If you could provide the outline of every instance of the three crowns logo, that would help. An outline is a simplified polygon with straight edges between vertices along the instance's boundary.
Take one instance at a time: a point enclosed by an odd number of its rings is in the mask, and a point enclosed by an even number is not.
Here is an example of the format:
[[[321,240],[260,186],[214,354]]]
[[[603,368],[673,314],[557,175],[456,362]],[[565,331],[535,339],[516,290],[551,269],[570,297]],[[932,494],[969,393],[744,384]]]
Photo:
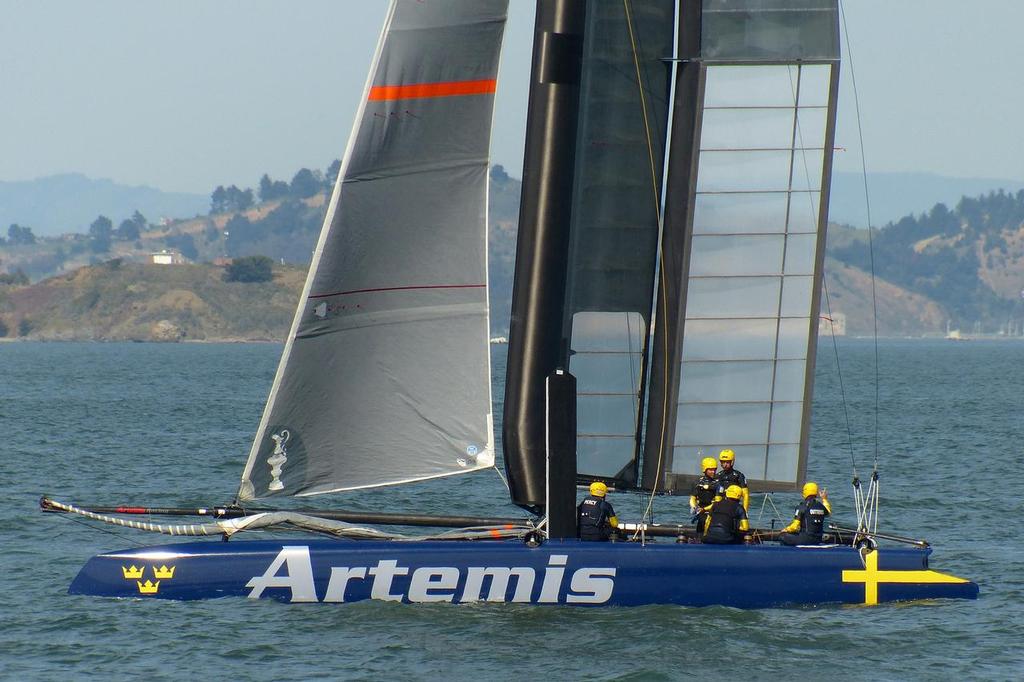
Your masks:
[[[162,566],[158,568],[154,568],[154,577],[158,579],[173,579],[176,566],[168,568],[166,565],[162,565]]]
[[[138,590],[140,594],[155,594],[158,592],[160,581],[154,583],[147,579],[145,582],[137,581]]]
[[[152,570],[155,581],[148,579],[142,581],[145,571],[145,566],[135,566],[134,564],[127,567],[121,566],[123,578],[129,580],[135,580],[140,594],[148,595],[157,594],[161,580],[173,579],[176,570],[176,566],[172,566],[162,565],[158,567],[153,566]]]
[[[136,567],[134,564],[129,567],[122,566],[122,570],[124,579],[138,579],[142,578],[144,571],[144,566]]]

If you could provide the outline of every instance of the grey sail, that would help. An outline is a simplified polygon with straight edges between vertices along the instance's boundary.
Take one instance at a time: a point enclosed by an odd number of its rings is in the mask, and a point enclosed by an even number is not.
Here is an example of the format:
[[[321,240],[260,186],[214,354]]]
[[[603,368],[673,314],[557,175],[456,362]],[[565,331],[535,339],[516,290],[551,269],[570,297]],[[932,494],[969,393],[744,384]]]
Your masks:
[[[486,219],[488,152],[499,55],[508,0],[447,0],[443,2],[398,1],[391,5],[298,310],[241,480],[240,501],[275,495],[304,495],[392,484],[456,474],[493,466],[494,457],[489,368]]]

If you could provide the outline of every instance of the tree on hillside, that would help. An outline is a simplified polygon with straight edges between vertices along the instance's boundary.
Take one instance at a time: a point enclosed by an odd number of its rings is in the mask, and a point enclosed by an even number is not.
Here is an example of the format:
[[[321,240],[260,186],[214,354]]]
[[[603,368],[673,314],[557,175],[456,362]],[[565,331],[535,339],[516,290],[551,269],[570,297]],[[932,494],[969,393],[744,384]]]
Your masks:
[[[139,239],[140,235],[140,231],[138,225],[130,219],[125,219],[120,224],[115,233],[115,237],[119,240],[124,241],[133,241]]]
[[[237,214],[229,220],[224,229],[225,239],[225,248],[228,256],[235,257],[245,255],[247,250],[251,255],[252,249],[246,247],[263,239],[265,230],[262,221],[253,223],[243,215]]]
[[[283,181],[274,181],[265,173],[260,180],[258,195],[261,201],[264,202],[285,198],[289,195],[290,189],[288,183]]]
[[[10,224],[8,231],[8,243],[13,246],[18,245],[30,245],[36,243],[36,238],[30,227],[24,227],[17,224]]]
[[[267,282],[273,280],[272,267],[273,261],[267,256],[259,255],[237,258],[227,267],[224,278],[228,282],[240,282],[244,283]]]
[[[324,187],[329,192],[333,191],[333,188],[336,183],[339,173],[340,173],[341,163],[340,159],[335,159],[328,167],[324,179]]]
[[[111,245],[113,230],[113,226],[111,220],[105,216],[101,215],[94,220],[89,229],[90,243],[91,250],[95,253],[104,253],[109,251]]]
[[[191,234],[184,234],[170,235],[165,240],[166,244],[172,248],[177,250],[186,258],[193,261],[198,260],[199,254],[194,238]]]
[[[211,196],[211,213],[221,213],[226,211],[226,190],[222,185],[218,185],[212,193]]]
[[[322,178],[318,178],[316,174],[308,169],[304,168],[296,173],[291,182],[290,190],[290,194],[293,198],[300,199],[308,198],[316,195],[321,191],[322,183]]]
[[[29,278],[21,268],[18,268],[14,273],[6,274],[0,274],[0,284],[19,286],[29,285]]]
[[[211,213],[221,213],[233,211],[246,211],[254,205],[254,197],[252,189],[240,190],[235,184],[228,187],[218,186],[211,195]]]

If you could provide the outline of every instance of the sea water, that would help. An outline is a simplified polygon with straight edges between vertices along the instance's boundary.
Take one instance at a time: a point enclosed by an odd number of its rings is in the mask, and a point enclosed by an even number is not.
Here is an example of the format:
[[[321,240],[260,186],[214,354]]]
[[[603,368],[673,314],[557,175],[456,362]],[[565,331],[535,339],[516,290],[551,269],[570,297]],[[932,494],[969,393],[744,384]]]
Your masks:
[[[974,579],[981,587],[981,599],[873,607],[833,606],[745,611],[726,608],[651,607],[590,609],[509,605],[403,605],[375,602],[340,605],[294,605],[237,599],[184,603],[155,600],[116,600],[66,595],[67,586],[83,563],[95,553],[167,541],[164,537],[83,522],[71,516],[37,511],[40,494],[86,504],[212,505],[231,501],[281,350],[275,345],[0,343],[0,512],[0,680],[207,678],[235,680],[376,679],[652,679],[1007,680],[1024,678],[1024,553],[1019,532],[1024,486],[1021,405],[1024,386],[1024,342],[880,341],[876,390],[875,347],[871,341],[840,339],[838,356],[829,340],[819,346],[809,476],[828,488],[837,520],[852,523],[852,471],[867,480],[876,462],[881,478],[881,527],[892,532],[925,538],[935,546],[932,568]],[[502,480],[492,471],[418,485],[360,493],[322,503],[351,509],[515,516]],[[787,521],[798,496],[778,493],[767,502],[754,495],[750,511],[761,523]],[[685,519],[686,498],[658,498],[653,509],[658,521]],[[636,519],[647,500],[635,495],[613,494],[610,498],[623,520]],[[504,346],[493,348],[496,375],[504,369]],[[501,382],[495,384],[496,415],[500,415]]]

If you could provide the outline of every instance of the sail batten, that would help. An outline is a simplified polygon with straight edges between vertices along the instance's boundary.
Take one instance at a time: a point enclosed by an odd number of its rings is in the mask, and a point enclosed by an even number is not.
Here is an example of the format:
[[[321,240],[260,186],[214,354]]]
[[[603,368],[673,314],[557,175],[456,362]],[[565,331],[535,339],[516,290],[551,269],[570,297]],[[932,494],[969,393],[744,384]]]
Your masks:
[[[442,4],[396,0],[389,12],[299,307],[238,491],[240,500],[277,495],[311,495],[436,478],[493,466],[494,458],[490,389],[486,252],[486,211],[489,139],[499,54],[507,6],[507,0],[453,0]]]

